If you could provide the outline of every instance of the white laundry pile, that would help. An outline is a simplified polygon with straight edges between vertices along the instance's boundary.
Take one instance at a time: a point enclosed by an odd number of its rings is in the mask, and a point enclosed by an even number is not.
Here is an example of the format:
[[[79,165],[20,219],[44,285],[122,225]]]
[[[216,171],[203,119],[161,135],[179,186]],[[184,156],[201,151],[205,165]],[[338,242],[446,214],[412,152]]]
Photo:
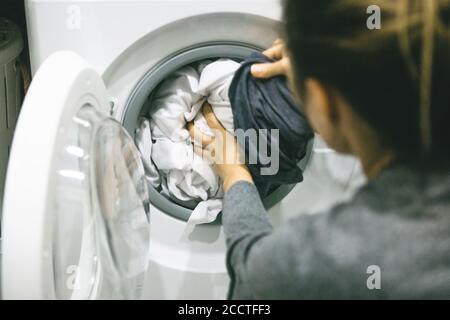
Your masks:
[[[206,134],[212,134],[201,111],[202,106],[206,100],[210,103],[216,116],[227,130],[233,131],[233,118],[232,111],[228,96],[228,90],[234,74],[241,65],[237,62],[227,59],[221,59],[214,62],[205,62],[196,67],[190,66],[180,69],[163,82],[150,102],[151,107],[149,116],[150,120],[143,119],[136,135],[136,143],[142,154],[148,182],[156,188],[160,188],[162,193],[168,197],[174,197],[182,201],[199,200],[198,204],[191,215],[189,222],[193,224],[208,223],[214,221],[222,209],[223,192],[219,178],[213,171],[211,164],[193,152],[193,145],[185,124],[191,121]]]

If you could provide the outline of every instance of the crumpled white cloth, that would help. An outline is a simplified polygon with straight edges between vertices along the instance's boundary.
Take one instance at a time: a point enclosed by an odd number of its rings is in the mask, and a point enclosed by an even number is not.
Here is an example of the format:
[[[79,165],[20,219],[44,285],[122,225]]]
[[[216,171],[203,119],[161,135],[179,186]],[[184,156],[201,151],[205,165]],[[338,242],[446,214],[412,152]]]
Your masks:
[[[229,59],[221,59],[214,62],[207,61],[195,67],[190,66],[180,69],[164,81],[150,101],[150,125],[148,120],[143,120],[136,136],[137,145],[142,154],[148,181],[155,187],[161,187],[162,193],[169,197],[175,197],[181,201],[201,200],[194,210],[189,220],[190,224],[199,224],[213,222],[222,209],[222,199],[224,194],[218,177],[214,172],[211,164],[194,153],[191,139],[186,127],[187,122],[194,121],[195,126],[206,134],[213,135],[200,111],[206,99],[210,103],[216,116],[228,131],[233,131],[233,117],[228,95],[228,91],[234,74],[241,65]]]
[[[161,184],[161,179],[158,170],[151,159],[152,151],[152,139],[149,120],[142,118],[136,131],[135,140],[137,146],[142,156],[142,160],[144,167],[146,178],[149,183],[155,187],[159,187]]]

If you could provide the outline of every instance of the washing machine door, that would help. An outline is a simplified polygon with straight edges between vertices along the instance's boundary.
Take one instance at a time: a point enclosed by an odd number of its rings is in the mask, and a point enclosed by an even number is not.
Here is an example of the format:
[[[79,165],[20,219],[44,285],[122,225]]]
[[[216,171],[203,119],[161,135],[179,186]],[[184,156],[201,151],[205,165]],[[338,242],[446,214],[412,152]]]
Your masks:
[[[49,57],[42,65],[34,78],[24,103],[17,127],[11,152],[6,184],[3,217],[2,293],[4,299],[124,299],[139,298],[147,263],[149,240],[149,201],[143,166],[138,152],[131,138],[122,126],[106,114],[109,108],[108,96],[101,78],[84,60],[72,52],[58,52]]]

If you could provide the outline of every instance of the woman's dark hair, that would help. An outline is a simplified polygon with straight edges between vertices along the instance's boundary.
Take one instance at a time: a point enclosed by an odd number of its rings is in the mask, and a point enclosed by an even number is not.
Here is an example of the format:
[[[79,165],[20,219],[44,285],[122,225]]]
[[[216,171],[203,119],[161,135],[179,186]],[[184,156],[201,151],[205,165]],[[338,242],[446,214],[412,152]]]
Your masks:
[[[296,81],[301,90],[304,79],[315,78],[325,85],[339,91],[351,105],[355,112],[376,131],[385,147],[392,149],[402,161],[416,161],[425,159],[429,162],[450,162],[450,0],[286,0],[284,6],[287,42],[293,65]],[[381,9],[381,29],[370,30],[367,26],[368,8],[375,4]]]

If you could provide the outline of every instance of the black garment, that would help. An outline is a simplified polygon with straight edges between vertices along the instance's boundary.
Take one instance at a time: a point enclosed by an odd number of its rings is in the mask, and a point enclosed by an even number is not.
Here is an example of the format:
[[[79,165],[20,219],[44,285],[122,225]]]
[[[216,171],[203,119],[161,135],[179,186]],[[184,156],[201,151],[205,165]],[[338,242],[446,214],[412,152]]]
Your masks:
[[[297,183],[303,180],[302,170],[298,167],[298,163],[305,156],[308,142],[313,136],[313,132],[304,116],[296,104],[287,84],[286,78],[281,76],[265,79],[254,78],[251,74],[251,66],[256,63],[273,62],[261,53],[255,52],[245,61],[235,74],[229,90],[229,96],[233,113],[235,130],[240,129],[244,130],[253,129],[268,129],[267,140],[267,150],[270,154],[271,144],[276,142],[271,139],[270,129],[279,129],[279,172],[274,175],[261,175],[261,168],[270,166],[264,164],[258,146],[247,142],[244,149],[248,159],[249,154],[257,155],[257,164],[249,164],[248,166],[260,195],[264,197],[280,185]]]

